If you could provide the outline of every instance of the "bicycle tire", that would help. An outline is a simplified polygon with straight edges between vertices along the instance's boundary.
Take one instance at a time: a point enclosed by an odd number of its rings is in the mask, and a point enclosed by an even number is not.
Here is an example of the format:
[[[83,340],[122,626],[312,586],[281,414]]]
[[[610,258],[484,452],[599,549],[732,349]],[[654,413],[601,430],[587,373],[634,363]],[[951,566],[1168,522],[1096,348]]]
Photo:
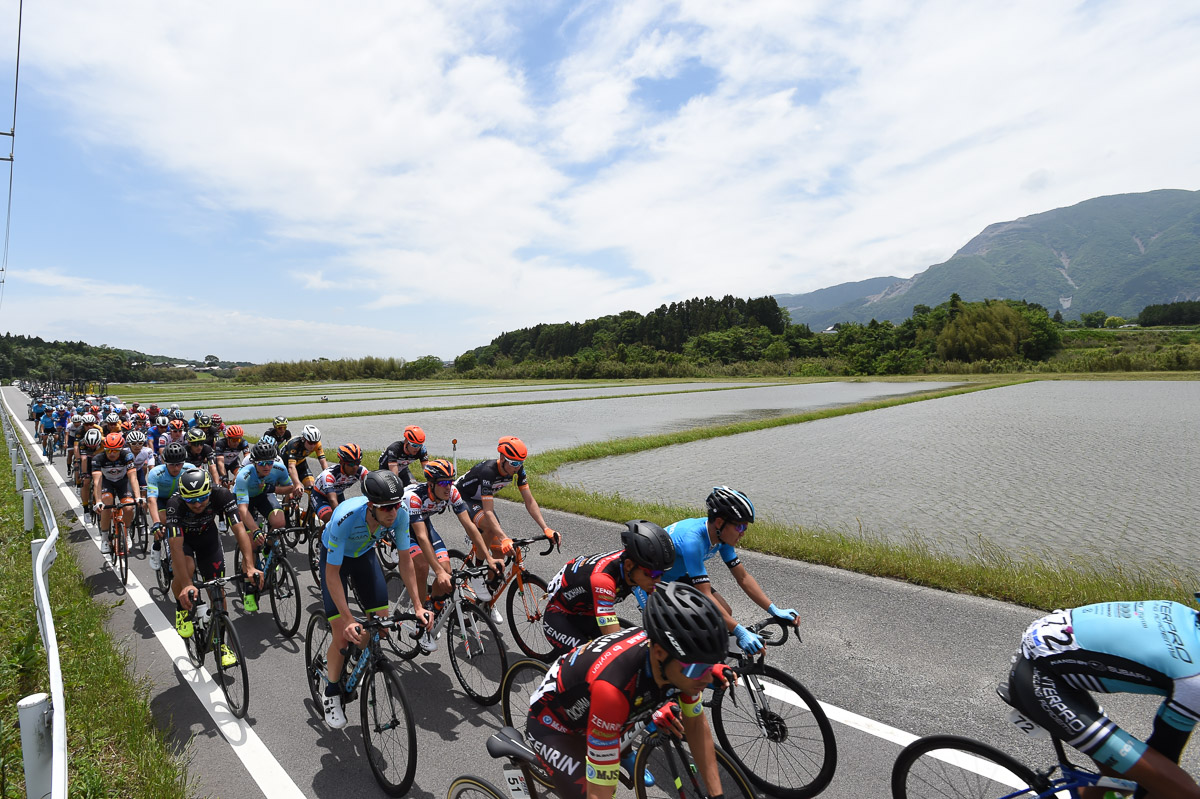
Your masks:
[[[236,659],[236,663],[229,666],[223,665],[222,653],[220,649],[214,650],[214,657],[221,685],[221,689],[229,705],[231,713],[237,718],[244,719],[247,713],[250,689],[247,666],[237,633],[226,612],[220,612],[214,620],[218,630],[214,638],[218,647],[223,644],[229,647]]]
[[[115,528],[115,539],[112,543],[113,547],[114,568],[117,572],[122,585],[127,585],[129,572],[128,559],[129,544],[128,537],[128,532],[123,521],[118,522],[114,511],[114,516],[110,524]]]
[[[386,641],[389,649],[398,657],[405,661],[413,659],[419,652],[419,642],[411,636],[420,626],[414,612],[413,601],[397,571],[387,574],[386,581],[389,591],[389,597],[392,617],[398,623],[389,632]]]
[[[784,799],[807,799],[821,793],[833,779],[837,763],[837,746],[832,726],[820,704],[799,681],[776,667],[762,663],[753,663],[741,668],[736,705],[725,702],[727,691],[722,689],[715,691],[711,700],[712,724],[718,742],[737,763],[752,783],[765,792]],[[747,685],[752,679],[761,687],[765,683],[775,690],[760,691],[765,705],[757,707]]]
[[[972,797],[1023,796],[1022,790],[1032,798],[1042,790],[1035,786],[1038,781],[1032,770],[1005,753],[989,745],[967,738],[951,735],[935,735],[919,739],[902,750],[892,769],[891,786],[893,799],[924,799],[928,797]],[[950,764],[935,754],[940,751],[943,756],[957,759],[965,755],[975,758],[968,767]],[[996,771],[992,779],[980,773],[981,760]]]
[[[532,658],[524,658],[513,663],[505,673],[501,688],[501,702],[504,725],[521,729],[525,728],[530,696],[540,685],[548,671],[549,667],[545,662]],[[526,764],[526,773],[534,778],[536,782],[547,788],[554,788],[553,783],[540,764]]]
[[[142,506],[138,506],[135,514],[134,525],[136,538],[143,557],[147,556],[149,549],[149,528],[145,510]]]
[[[661,732],[646,737],[638,747],[633,766],[634,792],[638,799],[706,799],[710,795],[723,792],[726,799],[758,799],[759,795],[732,757],[719,746],[714,747],[722,791],[711,791],[703,783],[704,777],[694,767],[694,762],[689,752],[680,746],[686,760],[675,767],[682,767],[677,776],[671,764],[676,756],[672,743]],[[695,774],[700,793],[690,779],[682,779],[676,787],[676,776],[683,778],[689,770]],[[642,775],[648,772],[654,777],[654,785],[647,785]]]
[[[310,572],[317,586],[321,586],[321,579],[319,571],[320,563],[319,537],[314,533],[309,533],[307,543],[307,559]]]
[[[159,542],[160,565],[156,572],[156,578],[158,586],[165,598],[169,598],[169,594],[173,578],[170,569],[169,543],[165,538]]]
[[[453,781],[450,786],[447,793],[447,799],[509,799],[490,783],[480,778],[470,775],[463,775]]]
[[[193,606],[192,616],[193,620],[193,635],[185,639],[185,647],[188,653],[190,663],[197,669],[203,668],[204,659],[208,649],[208,643],[210,631],[207,627],[202,628],[197,622]]]
[[[298,578],[293,567],[279,555],[271,566],[273,574],[269,579],[270,601],[273,618],[278,629],[287,638],[293,637],[299,629],[301,614],[301,604]]]
[[[543,632],[543,617],[549,598],[546,580],[528,571],[523,571],[510,583],[506,599],[507,621],[514,640],[520,650],[529,657],[549,662],[553,660],[555,651]]]
[[[360,702],[361,727],[366,755],[376,780],[385,793],[391,796],[403,796],[411,787],[416,770],[417,744],[414,720],[399,678],[391,664],[383,660],[375,663],[362,687]],[[385,734],[399,731],[399,735],[387,735],[388,746],[384,746]]]
[[[323,612],[314,612],[310,614],[305,633],[305,656],[306,678],[315,710],[319,715],[323,714],[323,697],[326,684],[327,662],[327,654],[332,635],[331,627]]]
[[[382,566],[387,574],[398,572],[399,554],[397,548],[388,541],[381,539],[375,545],[377,556]]]
[[[446,633],[451,664],[460,685],[470,698],[477,703],[484,706],[494,705],[500,700],[501,684],[508,665],[507,653],[498,628],[487,612],[471,601],[461,601],[456,609],[449,607],[444,611],[452,614]],[[460,610],[466,630],[460,627],[458,614]]]

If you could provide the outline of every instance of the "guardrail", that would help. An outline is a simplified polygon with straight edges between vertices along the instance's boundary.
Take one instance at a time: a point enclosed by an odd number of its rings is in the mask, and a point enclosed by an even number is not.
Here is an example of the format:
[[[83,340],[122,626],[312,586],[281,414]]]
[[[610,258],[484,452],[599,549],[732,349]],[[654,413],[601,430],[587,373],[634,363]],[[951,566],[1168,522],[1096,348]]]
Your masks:
[[[12,461],[17,490],[24,495],[24,525],[27,532],[34,529],[33,508],[37,504],[46,538],[34,540],[31,544],[36,615],[48,664],[50,695],[40,693],[25,697],[18,705],[26,783],[26,794],[29,799],[67,799],[67,755],[64,693],[56,634],[48,596],[46,576],[56,557],[59,531],[55,515],[7,410],[0,408],[0,419]],[[29,483],[30,488],[22,488],[25,480]]]

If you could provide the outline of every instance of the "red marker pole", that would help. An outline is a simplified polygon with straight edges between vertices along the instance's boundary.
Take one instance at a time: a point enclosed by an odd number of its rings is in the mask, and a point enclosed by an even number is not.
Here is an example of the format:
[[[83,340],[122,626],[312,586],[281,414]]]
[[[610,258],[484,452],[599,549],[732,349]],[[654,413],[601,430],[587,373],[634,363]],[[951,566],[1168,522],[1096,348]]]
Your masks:
[[[457,468],[457,439],[452,439],[452,445],[453,459],[455,472],[456,476],[458,471]]]

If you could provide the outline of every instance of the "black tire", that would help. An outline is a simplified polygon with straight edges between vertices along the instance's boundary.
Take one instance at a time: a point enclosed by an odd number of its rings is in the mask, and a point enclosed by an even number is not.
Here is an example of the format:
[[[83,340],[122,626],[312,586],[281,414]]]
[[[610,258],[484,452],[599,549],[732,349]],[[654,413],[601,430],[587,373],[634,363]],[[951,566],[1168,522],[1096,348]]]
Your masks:
[[[172,599],[170,592],[173,577],[170,566],[169,544],[165,538],[159,542],[160,562],[160,567],[156,572],[156,577],[158,585],[165,598]]]
[[[1025,796],[1014,791],[1025,790],[1030,798],[1040,793],[1035,785],[1038,781],[1031,770],[1007,754],[986,744],[963,737],[948,735],[936,735],[919,739],[903,749],[892,768],[891,786],[893,799],[925,799],[929,797],[970,797]],[[1008,771],[1007,783],[994,781],[972,770],[953,765],[935,756],[934,752],[951,756],[965,754],[988,761],[995,766]]]
[[[143,508],[139,507],[135,516],[135,522],[136,536],[143,558],[148,554],[150,543],[149,526],[146,512]]]
[[[687,762],[679,764],[673,744],[662,734],[648,736],[638,748],[633,767],[635,795],[640,799],[703,799],[713,793],[703,782],[703,776],[692,768],[693,761],[686,747],[681,747]],[[722,789],[726,799],[758,799],[758,794],[734,760],[721,747],[714,747]],[[654,786],[648,786],[643,776],[648,771],[654,778]],[[693,770],[700,789],[699,793],[688,775]],[[676,789],[674,773],[681,778],[680,787]]]
[[[524,731],[532,693],[540,686],[550,666],[538,659],[526,658],[514,662],[505,673],[501,689],[501,704],[504,724]],[[553,788],[553,783],[540,764],[527,764],[526,772],[544,787]]]
[[[496,704],[500,698],[502,681],[508,665],[507,652],[498,628],[487,613],[473,602],[462,601],[457,608],[447,607],[445,611],[452,614],[446,628],[446,635],[452,668],[462,688],[473,701],[485,706]],[[458,611],[461,611],[465,631],[459,624]]]
[[[454,780],[451,784],[447,794],[447,799],[510,799],[500,793],[492,784],[480,778],[468,775],[464,775]]]
[[[307,556],[310,572],[317,586],[321,586],[320,572],[320,538],[314,534],[308,536],[307,547]]]
[[[238,718],[245,718],[248,707],[250,687],[248,677],[248,670],[238,636],[228,616],[224,613],[219,613],[213,621],[218,625],[218,634],[216,638],[218,645],[228,646],[236,658],[236,663],[230,666],[223,666],[222,661],[223,652],[219,648],[214,653],[214,658],[222,691],[225,696],[233,715]]]
[[[298,579],[294,569],[283,557],[281,553],[276,553],[276,557],[272,565],[272,575],[268,577],[272,615],[279,631],[287,638],[294,636],[298,630],[301,618],[301,603]]]
[[[833,778],[837,763],[836,741],[832,727],[821,705],[800,682],[774,666],[755,662],[743,668],[739,679],[737,705],[727,701],[726,690],[715,691],[711,701],[712,725],[718,742],[735,760],[754,785],[766,792],[784,799],[806,799],[822,792]],[[760,686],[772,686],[775,690],[769,693],[760,690],[761,706],[752,701],[748,683],[753,680]],[[790,693],[789,699],[779,698],[781,692]]]
[[[189,660],[194,667],[198,669],[203,667],[204,659],[208,649],[209,631],[207,627],[201,628],[196,619],[195,606],[193,606],[193,635],[185,640],[185,646],[189,656]]]
[[[526,656],[549,662],[554,659],[554,651],[543,631],[543,618],[549,597],[546,580],[526,570],[510,583],[506,599],[507,620],[515,643]]]
[[[126,585],[129,573],[128,554],[130,546],[128,531],[123,524],[119,525],[115,518],[109,523],[117,530],[113,544],[114,569],[117,573],[122,585]],[[114,510],[114,514],[118,511]]]
[[[388,796],[402,796],[408,792],[415,775],[417,755],[417,742],[413,717],[399,678],[391,664],[378,660],[369,673],[362,687],[360,703],[362,731],[367,758],[377,782]]]
[[[326,684],[327,662],[327,653],[332,636],[331,626],[322,611],[310,613],[305,636],[305,656],[306,680],[317,715],[323,715],[323,697]]]
[[[393,544],[382,539],[376,543],[375,547],[379,561],[387,574],[397,573],[398,568],[399,556],[397,549]]]
[[[411,636],[420,626],[414,613],[413,601],[409,594],[405,585],[397,572],[389,572],[386,579],[389,595],[391,614],[398,624],[388,632],[386,640],[388,647],[395,655],[403,660],[411,660],[419,653],[419,641]]]

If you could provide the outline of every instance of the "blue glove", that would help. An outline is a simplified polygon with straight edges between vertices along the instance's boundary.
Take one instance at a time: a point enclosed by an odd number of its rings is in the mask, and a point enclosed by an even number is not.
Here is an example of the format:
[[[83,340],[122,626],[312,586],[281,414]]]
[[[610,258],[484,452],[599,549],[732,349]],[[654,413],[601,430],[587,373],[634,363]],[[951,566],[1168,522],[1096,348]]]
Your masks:
[[[756,634],[750,631],[743,626],[739,624],[734,627],[733,632],[741,649],[748,654],[754,655],[760,652],[763,648],[763,644],[761,638]]]
[[[794,609],[781,609],[772,603],[769,607],[769,613],[774,617],[793,622],[798,621],[798,612]]]

